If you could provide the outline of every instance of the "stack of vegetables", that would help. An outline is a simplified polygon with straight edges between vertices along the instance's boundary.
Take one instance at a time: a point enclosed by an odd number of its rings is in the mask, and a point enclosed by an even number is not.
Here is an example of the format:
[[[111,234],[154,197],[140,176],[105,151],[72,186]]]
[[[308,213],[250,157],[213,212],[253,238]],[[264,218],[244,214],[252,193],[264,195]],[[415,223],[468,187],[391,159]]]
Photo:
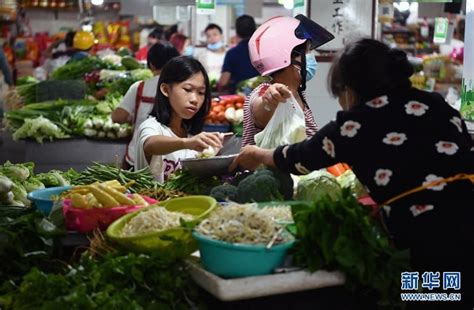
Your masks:
[[[75,171],[70,171],[66,174],[56,170],[36,175],[34,173],[34,163],[30,162],[21,164],[14,164],[7,162],[0,166],[0,205],[25,207],[29,207],[31,204],[27,197],[28,193],[41,188],[49,187],[69,185],[69,178]]]
[[[72,207],[81,209],[102,208],[112,208],[122,206],[147,206],[148,204],[146,200],[144,200],[142,196],[136,193],[128,195],[124,194],[127,190],[127,183],[125,186],[121,185],[119,181],[115,180],[112,180],[100,183],[97,182],[89,185],[75,186],[65,194],[64,198],[70,198],[72,203]]]
[[[243,121],[243,106],[245,99],[243,96],[237,95],[227,95],[212,99],[211,108],[209,114],[206,118],[205,123],[207,125],[223,125],[227,126],[232,125],[240,125]]]
[[[8,128],[13,131],[13,138],[16,140],[30,138],[34,138],[38,143],[42,143],[45,138],[49,140],[69,138],[75,136],[83,136],[103,138],[122,138],[131,135],[131,127],[128,123],[123,125],[117,124],[113,124],[110,117],[112,111],[119,102],[117,98],[111,95],[101,102],[87,99],[81,100],[59,100],[26,105],[20,109],[11,111],[5,113]]]
[[[38,102],[38,88],[43,83],[32,79],[25,80],[23,84],[10,92],[7,99],[7,106],[9,111],[6,115],[8,128],[13,131],[14,140],[29,138],[34,138],[38,143],[42,143],[45,138],[50,140],[84,136],[92,138],[103,138],[112,139],[129,137],[132,132],[131,126],[127,124],[122,125],[112,123],[111,114],[131,85],[137,81],[147,79],[153,76],[150,70],[142,68],[141,64],[129,56],[107,55],[102,57],[89,57],[68,63],[54,71],[51,76],[54,81],[76,89],[75,85],[79,82],[87,86],[88,97],[80,100],[64,99],[42,102]]]

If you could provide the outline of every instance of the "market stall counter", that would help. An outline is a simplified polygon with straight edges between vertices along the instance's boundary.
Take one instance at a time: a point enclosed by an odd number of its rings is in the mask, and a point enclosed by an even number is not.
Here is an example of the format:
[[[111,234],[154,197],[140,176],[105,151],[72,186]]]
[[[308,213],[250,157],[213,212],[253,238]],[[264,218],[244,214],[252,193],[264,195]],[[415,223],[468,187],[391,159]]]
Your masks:
[[[120,163],[125,153],[125,149],[127,144],[127,140],[103,140],[81,139],[56,140],[53,142],[46,142],[39,144],[32,140],[13,141],[10,133],[3,130],[0,134],[0,164],[8,160],[14,163],[27,162],[32,161],[36,164],[35,168],[37,172],[46,172],[53,169],[66,170],[70,168],[80,171],[84,169],[94,161],[98,162],[111,164]]]

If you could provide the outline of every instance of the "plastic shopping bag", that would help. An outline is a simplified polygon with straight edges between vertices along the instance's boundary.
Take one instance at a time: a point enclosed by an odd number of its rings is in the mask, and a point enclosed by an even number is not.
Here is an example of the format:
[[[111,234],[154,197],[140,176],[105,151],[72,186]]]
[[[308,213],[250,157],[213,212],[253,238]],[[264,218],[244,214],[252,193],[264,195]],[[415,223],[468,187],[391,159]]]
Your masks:
[[[255,139],[256,145],[262,148],[269,149],[282,145],[300,142],[307,138],[306,133],[305,118],[304,113],[300,106],[294,97],[292,95],[285,103],[279,103],[272,117],[263,131],[255,135]]]

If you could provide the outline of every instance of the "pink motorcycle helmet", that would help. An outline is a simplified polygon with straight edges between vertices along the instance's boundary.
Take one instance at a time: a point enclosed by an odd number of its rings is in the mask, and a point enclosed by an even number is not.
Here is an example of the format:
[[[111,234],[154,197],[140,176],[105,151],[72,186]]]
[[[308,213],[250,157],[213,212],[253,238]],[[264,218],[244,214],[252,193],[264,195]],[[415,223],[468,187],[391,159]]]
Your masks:
[[[273,73],[290,65],[292,52],[295,47],[309,40],[310,44],[310,49],[314,49],[334,39],[334,36],[318,24],[301,14],[295,17],[281,16],[274,17],[268,20],[257,29],[249,40],[249,51],[251,62],[257,71],[263,76]],[[304,59],[304,74],[306,70]]]

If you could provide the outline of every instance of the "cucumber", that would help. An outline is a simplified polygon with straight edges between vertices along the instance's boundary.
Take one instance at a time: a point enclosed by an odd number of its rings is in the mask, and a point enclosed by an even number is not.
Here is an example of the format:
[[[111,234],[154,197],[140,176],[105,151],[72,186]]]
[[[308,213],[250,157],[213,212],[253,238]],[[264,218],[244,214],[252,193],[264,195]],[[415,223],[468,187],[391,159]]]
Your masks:
[[[122,58],[121,63],[127,70],[133,70],[142,68],[142,67],[138,61],[134,58],[130,56],[126,56]]]

